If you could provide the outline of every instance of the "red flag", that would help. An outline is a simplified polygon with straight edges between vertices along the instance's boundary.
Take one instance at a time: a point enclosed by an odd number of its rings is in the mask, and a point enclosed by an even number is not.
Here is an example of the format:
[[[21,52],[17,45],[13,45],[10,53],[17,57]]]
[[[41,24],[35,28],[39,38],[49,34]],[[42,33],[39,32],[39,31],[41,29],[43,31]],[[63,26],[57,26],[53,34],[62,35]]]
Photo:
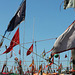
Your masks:
[[[50,66],[54,63],[50,63],[49,66]]]
[[[27,56],[31,54],[33,51],[33,43],[30,48],[29,48],[27,52]]]
[[[10,52],[12,49],[13,51],[13,47],[9,46],[9,47],[6,51],[1,54],[4,54]]]
[[[21,65],[21,59],[19,62],[19,65]]]
[[[5,53],[11,52],[10,51],[14,49],[12,48],[20,43],[19,40],[19,28],[18,28],[13,38],[12,37],[12,42],[11,40],[10,45],[8,49],[4,52],[3,51],[3,55]]]
[[[59,57],[58,59],[60,59],[60,54]]]
[[[67,54],[66,53],[65,58],[67,58]]]
[[[10,41],[10,46],[14,47],[15,46],[19,44],[20,43],[19,38],[19,28],[18,28],[14,36],[13,37],[11,43]]]
[[[21,50],[19,50],[19,55],[21,55]]]
[[[54,57],[52,57],[52,63],[54,63]]]
[[[49,65],[46,65],[46,69],[48,66]]]

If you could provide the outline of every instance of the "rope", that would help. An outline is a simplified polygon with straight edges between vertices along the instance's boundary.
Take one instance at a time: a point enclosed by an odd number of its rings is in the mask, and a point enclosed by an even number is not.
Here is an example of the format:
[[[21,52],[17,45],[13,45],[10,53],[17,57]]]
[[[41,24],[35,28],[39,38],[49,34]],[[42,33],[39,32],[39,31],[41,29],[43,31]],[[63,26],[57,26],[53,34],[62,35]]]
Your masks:
[[[57,39],[57,37],[55,38],[53,38],[41,40],[33,41],[35,42],[39,42],[46,41],[50,40]],[[34,42],[29,42],[25,43],[20,43],[23,44],[27,44],[32,43]]]
[[[19,44],[19,46],[27,50],[29,50],[23,46]],[[44,58],[34,52],[33,51],[34,54],[44,59]],[[6,39],[11,41],[9,38],[5,37],[3,38],[7,38]],[[17,44],[16,42],[12,41],[13,42]],[[2,36],[1,34],[0,36]],[[45,60],[46,60],[46,59],[45,58]]]
[[[46,59],[37,54],[38,53],[32,52],[33,53],[43,59],[46,60]],[[20,44],[19,45],[19,46],[27,50],[29,50]],[[3,38],[5,38],[11,41],[9,38],[5,37]],[[55,63],[52,64],[56,64],[54,65],[59,66]],[[12,41],[13,42],[17,44],[16,42]],[[2,36],[1,34],[0,36]],[[1,55],[2,55],[2,54],[1,53]]]
[[[54,49],[51,49],[51,50],[45,53],[46,54],[52,51]]]

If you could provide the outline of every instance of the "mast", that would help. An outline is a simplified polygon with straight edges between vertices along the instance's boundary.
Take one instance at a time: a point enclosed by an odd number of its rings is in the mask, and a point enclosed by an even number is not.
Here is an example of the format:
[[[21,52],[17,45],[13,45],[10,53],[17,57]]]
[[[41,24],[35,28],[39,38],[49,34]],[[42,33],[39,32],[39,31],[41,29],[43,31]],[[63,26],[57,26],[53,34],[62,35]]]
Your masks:
[[[6,74],[7,72],[7,52],[6,54]],[[5,45],[6,50],[7,50],[7,46]]]
[[[33,51],[32,53],[32,75],[33,75],[34,72],[33,69],[34,71],[33,66],[34,68],[33,59],[34,61],[33,55]],[[34,17],[33,20],[33,37],[32,35],[33,42],[33,46],[34,46]],[[34,47],[33,47],[33,48],[34,48]]]
[[[75,70],[75,49],[72,49],[72,56],[73,66],[73,70]],[[71,75],[75,75],[75,71],[74,73]]]
[[[38,69],[38,59],[36,54],[36,58],[37,66],[37,71]],[[37,50],[36,41],[35,42],[36,53],[37,55]],[[40,60],[39,61],[40,63]]]

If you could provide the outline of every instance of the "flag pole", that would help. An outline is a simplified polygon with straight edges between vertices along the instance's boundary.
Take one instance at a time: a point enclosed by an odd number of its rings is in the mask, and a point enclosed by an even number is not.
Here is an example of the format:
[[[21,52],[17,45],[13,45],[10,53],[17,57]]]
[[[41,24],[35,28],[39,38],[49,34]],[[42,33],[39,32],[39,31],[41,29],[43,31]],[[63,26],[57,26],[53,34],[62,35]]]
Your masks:
[[[32,35],[33,41],[33,47],[34,45],[34,17],[33,20],[33,37]],[[33,51],[32,54],[32,62],[34,60],[33,55]],[[33,75],[34,71],[33,73],[33,68],[32,70],[32,75]],[[32,69],[34,65],[32,63]]]
[[[37,71],[38,69],[38,59],[36,54],[36,56],[37,66]],[[37,55],[37,50],[36,41],[35,42],[36,53]]]
[[[60,73],[59,67],[60,65],[60,61],[59,57],[60,59],[60,55],[59,53],[58,62],[58,66],[59,64],[58,69],[58,73]]]
[[[69,60],[69,50],[68,52],[68,56],[67,67],[69,68],[68,64]]]
[[[75,70],[75,49],[72,49],[72,54],[73,66],[73,70]],[[75,75],[75,73],[74,71],[72,75]]]
[[[23,47],[24,47],[25,37],[25,19],[24,21],[24,25],[23,36]],[[22,61],[22,65],[24,65],[24,48],[23,49],[23,53],[21,54],[23,54],[22,59],[23,57]],[[20,49],[21,49],[21,48],[20,47]],[[26,66],[24,66],[24,67],[25,67]]]
[[[7,72],[7,52],[6,54],[6,74]],[[6,50],[7,50],[7,46],[5,45]]]

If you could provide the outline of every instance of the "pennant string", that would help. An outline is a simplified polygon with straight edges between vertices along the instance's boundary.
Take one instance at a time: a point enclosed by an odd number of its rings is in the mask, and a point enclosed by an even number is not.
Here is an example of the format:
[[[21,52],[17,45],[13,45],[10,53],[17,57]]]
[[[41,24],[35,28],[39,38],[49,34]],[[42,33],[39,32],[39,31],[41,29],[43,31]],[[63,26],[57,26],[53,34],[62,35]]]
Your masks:
[[[38,53],[33,52],[34,54],[45,60],[46,60],[46,59],[37,54]],[[29,50],[20,44],[18,44],[19,46],[27,50]],[[11,41],[9,38],[5,37],[3,38],[5,38]],[[55,64],[56,66],[60,66],[56,64],[56,63],[52,63]],[[12,41],[13,42],[17,44],[16,42]],[[49,52],[53,50],[51,48],[51,50]],[[15,54],[14,52],[15,56],[17,55]],[[1,36],[1,35],[0,34],[0,36]],[[1,55],[2,55],[2,54],[1,53]]]
[[[19,46],[27,50],[29,50],[20,44],[18,44]],[[46,60],[46,59],[37,54],[33,52],[33,53],[42,58]],[[3,38],[5,38],[11,41],[9,38],[5,37]],[[12,41],[13,42],[17,44],[16,42]],[[1,34],[0,36],[2,36]]]

